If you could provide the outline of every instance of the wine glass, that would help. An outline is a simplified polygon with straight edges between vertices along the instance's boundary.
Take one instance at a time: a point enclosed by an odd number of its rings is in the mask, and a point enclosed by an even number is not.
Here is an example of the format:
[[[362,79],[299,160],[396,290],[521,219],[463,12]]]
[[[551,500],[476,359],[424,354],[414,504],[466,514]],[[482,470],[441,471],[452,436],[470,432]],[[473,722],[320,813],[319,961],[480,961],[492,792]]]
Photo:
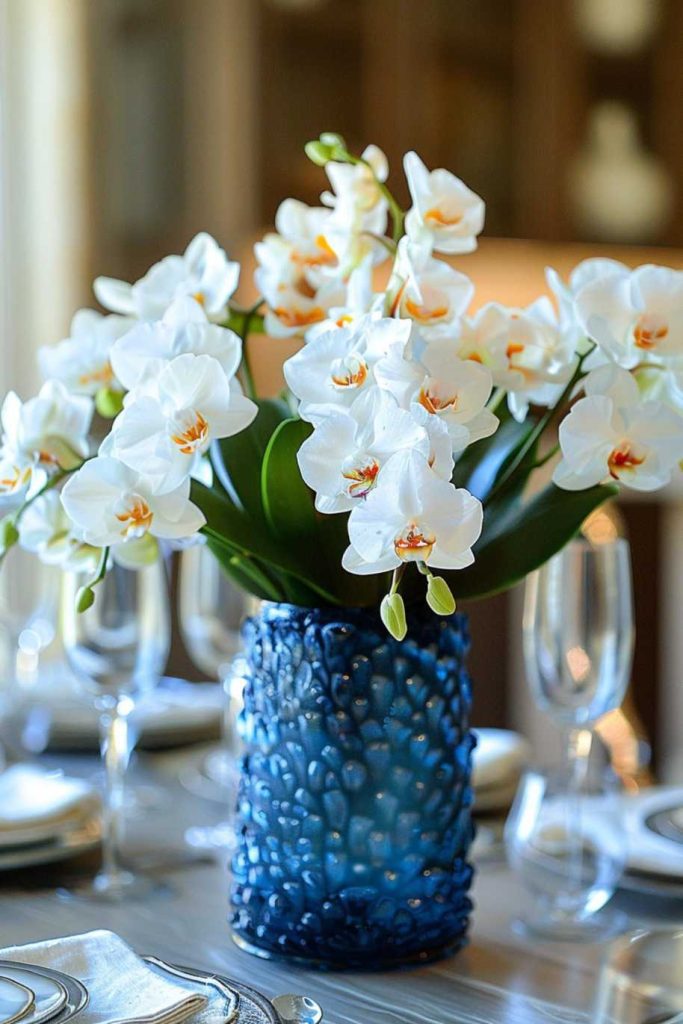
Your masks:
[[[136,698],[156,686],[167,661],[170,645],[170,615],[167,580],[163,562],[158,560],[152,564],[132,570],[113,563],[95,591],[95,603],[83,614],[76,611],[76,595],[84,580],[81,573],[65,573],[62,627],[65,651],[70,664],[94,699],[99,714],[100,742],[105,777],[103,809],[102,869],[93,881],[92,896],[114,901],[146,891],[150,884],[124,867],[121,861],[125,803],[124,781],[131,750],[128,720]]]
[[[563,938],[585,938],[605,935],[605,920],[599,912],[614,894],[625,863],[626,850],[623,839],[622,790],[616,776],[605,774],[592,758],[575,798],[579,808],[578,822],[574,820],[566,798],[566,781],[560,772],[530,769],[523,776],[505,826],[505,845],[510,866],[516,871],[530,897],[530,903],[518,925],[524,932],[561,934]],[[624,918],[615,916],[612,922],[615,928]],[[580,856],[574,860],[577,848]]]
[[[207,798],[216,800],[227,806],[234,800],[237,780],[234,721],[240,702],[240,674],[233,669],[241,648],[240,627],[247,608],[247,596],[232,583],[207,545],[194,545],[181,553],[179,587],[179,623],[185,646],[196,665],[211,678],[217,679],[223,687],[225,696],[221,748],[206,757],[201,769],[184,773],[183,782],[187,787]],[[232,824],[228,821],[213,827],[193,827],[186,832],[186,840],[192,847],[204,849],[230,847],[234,841]]]
[[[566,756],[565,780],[568,827],[564,839],[571,846],[566,860],[568,888],[574,888],[581,869],[581,791],[585,785],[591,741],[589,730],[602,715],[617,708],[623,700],[631,669],[634,639],[633,606],[630,555],[627,541],[621,537],[596,544],[582,538],[576,539],[529,577],[526,586],[523,625],[523,646],[527,673],[535,702],[564,731]],[[579,918],[568,910],[564,929],[558,920],[547,932],[559,935],[566,930],[579,937]]]
[[[622,1024],[683,1024],[683,930],[673,928],[640,933],[623,937],[612,944],[601,970],[592,1018],[595,1024],[613,1024],[618,1021]]]

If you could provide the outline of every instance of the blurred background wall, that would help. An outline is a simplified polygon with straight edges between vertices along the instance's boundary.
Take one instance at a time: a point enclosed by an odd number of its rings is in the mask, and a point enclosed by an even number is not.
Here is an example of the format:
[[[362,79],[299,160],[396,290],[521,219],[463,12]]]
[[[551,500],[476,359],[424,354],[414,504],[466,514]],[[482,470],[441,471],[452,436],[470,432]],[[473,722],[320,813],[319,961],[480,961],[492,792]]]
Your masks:
[[[589,252],[604,251],[634,264],[650,259],[683,267],[683,134],[680,128],[683,91],[683,0],[0,0],[0,383],[27,391],[36,385],[33,351],[66,335],[72,310],[89,302],[90,282],[97,272],[134,280],[162,255],[182,250],[196,231],[206,228],[249,267],[252,241],[271,223],[279,201],[288,194],[315,203],[324,179],[303,155],[303,144],[323,130],[338,130],[359,150],[370,140],[384,147],[396,173],[402,152],[415,147],[428,164],[450,167],[487,200],[487,227],[479,252],[459,264],[477,283],[477,304],[493,297],[522,305],[544,290],[543,267],[548,262],[565,271]],[[633,543],[639,634],[632,698],[663,770],[683,778],[678,739],[683,729],[683,639],[678,623],[683,597],[683,501],[674,493],[622,504],[618,514]],[[520,598],[515,592],[474,610],[474,632],[494,638],[474,647],[479,720],[488,724],[516,723],[532,733],[542,750],[544,738],[525,696],[518,649]],[[262,385],[276,387],[279,365],[289,350],[271,341],[257,347]],[[399,199],[407,197],[398,177]]]

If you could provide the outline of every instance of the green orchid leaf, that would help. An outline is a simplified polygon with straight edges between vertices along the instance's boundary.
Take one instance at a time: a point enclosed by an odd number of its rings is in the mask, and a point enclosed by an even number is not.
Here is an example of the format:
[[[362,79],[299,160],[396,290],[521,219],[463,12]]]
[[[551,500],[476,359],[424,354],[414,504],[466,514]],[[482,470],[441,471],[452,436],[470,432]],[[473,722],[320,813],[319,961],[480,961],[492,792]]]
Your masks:
[[[292,415],[284,401],[275,399],[257,400],[259,412],[248,428],[232,436],[213,443],[210,455],[213,468],[217,478],[226,493],[236,506],[257,519],[260,524],[265,524],[261,488],[261,472],[264,455],[273,434],[279,425]]]
[[[191,499],[202,511],[207,521],[202,530],[209,540],[219,545],[230,555],[236,555],[250,559],[266,570],[269,576],[285,574],[303,584],[309,594],[315,594],[312,604],[338,604],[335,595],[322,584],[307,577],[305,565],[292,556],[287,547],[279,542],[242,511],[238,509],[224,496],[214,489],[210,489],[195,480],[191,486]]]
[[[501,472],[514,456],[529,435],[529,423],[518,423],[505,409],[500,415],[500,425],[494,434],[469,446],[456,462],[452,479],[456,487],[464,487],[480,500],[484,500],[490,492]]]
[[[579,530],[583,522],[600,504],[619,493],[615,485],[599,485],[583,491],[567,491],[550,484],[541,492],[499,519],[488,517],[486,512],[484,530],[474,549],[475,563],[467,569],[443,573],[457,599],[477,599],[506,590],[543,564],[563,547]]]

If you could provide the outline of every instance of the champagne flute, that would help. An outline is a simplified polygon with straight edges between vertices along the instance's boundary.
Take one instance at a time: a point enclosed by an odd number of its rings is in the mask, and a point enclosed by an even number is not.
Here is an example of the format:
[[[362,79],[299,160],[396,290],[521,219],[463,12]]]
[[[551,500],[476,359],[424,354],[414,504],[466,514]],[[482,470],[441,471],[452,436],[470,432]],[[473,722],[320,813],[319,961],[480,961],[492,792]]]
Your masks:
[[[629,545],[622,537],[595,544],[582,538],[576,539],[529,577],[526,587],[523,626],[523,643],[526,668],[534,700],[564,732],[566,756],[566,795],[567,891],[580,891],[584,852],[581,839],[581,792],[585,785],[591,742],[590,730],[600,717],[620,706],[625,694],[631,670],[634,639],[632,586]],[[580,939],[583,918],[571,910],[571,900],[559,901],[556,915],[534,925],[536,931]]]
[[[150,888],[150,883],[125,868],[121,861],[125,802],[124,781],[131,750],[128,720],[136,698],[156,686],[167,661],[170,645],[170,615],[167,580],[163,561],[158,561],[139,569],[127,569],[114,562],[97,588],[94,604],[84,613],[76,612],[76,595],[84,580],[81,574],[65,572],[62,628],[65,650],[70,664],[94,699],[99,714],[100,744],[105,776],[103,808],[102,868],[92,884],[92,896],[111,901],[142,893]]]
[[[234,747],[235,737],[234,719],[239,701],[239,682],[232,666],[241,648],[240,629],[246,609],[247,596],[232,583],[207,545],[193,545],[181,553],[179,584],[179,621],[184,643],[194,663],[211,678],[217,679],[223,687],[225,696],[221,748],[206,757],[201,768],[184,775],[183,782],[188,788],[228,806],[235,796],[237,772]],[[227,821],[212,827],[191,827],[185,835],[189,846],[204,849],[231,847],[234,842],[232,823]]]

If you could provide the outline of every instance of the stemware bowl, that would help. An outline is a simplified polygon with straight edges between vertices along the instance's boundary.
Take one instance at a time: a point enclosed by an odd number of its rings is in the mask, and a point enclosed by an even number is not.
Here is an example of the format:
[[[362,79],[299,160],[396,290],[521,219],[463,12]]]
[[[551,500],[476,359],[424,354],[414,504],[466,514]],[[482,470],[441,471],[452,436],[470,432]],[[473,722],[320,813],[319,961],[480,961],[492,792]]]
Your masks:
[[[62,628],[65,651],[71,666],[94,701],[99,713],[100,743],[105,775],[103,808],[102,869],[93,882],[92,895],[109,900],[118,900],[129,894],[138,894],[150,886],[123,866],[121,859],[125,804],[124,778],[131,752],[128,719],[138,696],[157,685],[170,650],[170,616],[167,579],[163,562],[158,560],[145,568],[129,569],[114,562],[97,588],[95,602],[86,612],[76,611],[76,596],[84,578],[76,573],[64,573],[64,598],[62,608]]]
[[[528,896],[528,904],[515,925],[526,932],[569,939],[603,937],[608,930],[605,915],[599,913],[613,895],[625,865],[625,852],[621,819],[621,788],[616,777],[605,773],[591,761],[580,788],[568,799],[562,772],[530,769],[523,777],[505,827],[505,842],[509,863],[520,879]],[[623,919],[621,915],[609,915],[610,929],[616,929]]]
[[[575,885],[577,865],[581,858],[581,796],[588,782],[588,757],[591,747],[590,729],[602,715],[619,707],[625,694],[631,669],[634,639],[632,584],[629,546],[624,538],[614,538],[596,544],[583,537],[573,541],[527,579],[523,623],[524,658],[531,691],[538,706],[564,733],[565,763],[554,784],[557,797],[563,788],[566,813],[566,843],[574,848],[562,862],[566,865],[566,883],[570,891]],[[587,938],[598,922],[587,928],[588,915],[577,908],[575,926],[567,919],[559,932],[574,931],[579,938],[583,928]],[[553,932],[552,922],[545,922],[548,935]],[[604,928],[611,928],[604,916]]]
[[[600,973],[592,1019],[597,1024],[683,1024],[683,931],[679,928],[657,930],[627,935],[615,941],[609,949]]]

